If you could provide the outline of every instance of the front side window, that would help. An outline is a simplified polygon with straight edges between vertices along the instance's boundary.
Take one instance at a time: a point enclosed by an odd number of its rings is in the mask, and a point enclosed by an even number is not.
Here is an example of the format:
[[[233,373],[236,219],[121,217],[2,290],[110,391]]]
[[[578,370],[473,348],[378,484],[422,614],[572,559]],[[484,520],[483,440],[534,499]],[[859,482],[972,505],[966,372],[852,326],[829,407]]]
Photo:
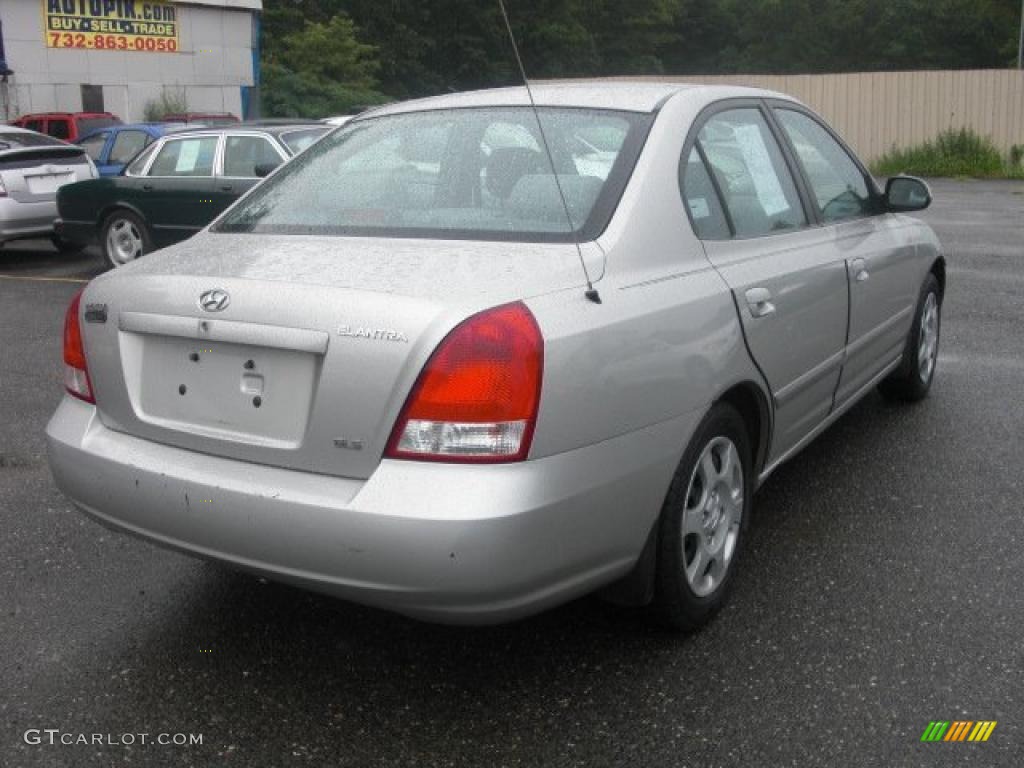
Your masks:
[[[129,176],[142,176],[146,165],[154,153],[160,145],[156,144],[152,144],[139,154],[125,169],[124,175]]]
[[[114,164],[123,164],[128,162],[136,155],[149,143],[150,137],[145,131],[126,130],[118,133],[111,149],[109,163]]]
[[[211,176],[212,174],[218,139],[216,136],[177,139],[168,141],[161,147],[148,173],[150,177],[186,177]]]
[[[573,232],[602,231],[632,170],[651,119],[650,115],[574,108],[541,108],[540,115],[553,159],[547,157],[533,110],[519,106],[426,111],[356,120],[314,144],[234,209],[216,226],[217,231],[547,241],[572,241]],[[570,211],[571,227],[559,193],[559,185]],[[558,174],[557,184],[552,171],[552,159]]]
[[[281,156],[267,138],[260,136],[227,136],[224,153],[223,172],[225,177],[253,178],[257,177],[256,170],[257,166],[276,166],[282,162]]]
[[[788,109],[777,109],[775,113],[799,159],[809,183],[824,221],[830,222],[870,215],[874,209],[872,197],[863,173],[839,143],[816,121],[803,113]]]
[[[738,108],[717,113],[706,122],[698,134],[698,141],[712,169],[732,221],[735,237],[755,237],[798,228],[807,225],[807,220],[793,180],[785,163],[781,150],[761,112],[755,108]]]

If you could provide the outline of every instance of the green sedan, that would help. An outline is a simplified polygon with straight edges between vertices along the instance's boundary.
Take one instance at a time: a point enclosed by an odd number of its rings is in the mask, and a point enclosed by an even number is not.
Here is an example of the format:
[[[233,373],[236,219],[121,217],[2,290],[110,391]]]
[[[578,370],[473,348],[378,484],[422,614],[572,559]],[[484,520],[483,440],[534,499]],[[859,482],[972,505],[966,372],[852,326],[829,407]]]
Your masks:
[[[242,124],[230,127],[170,134],[151,145],[130,162],[121,175],[65,185],[58,190],[56,230],[63,241],[80,245],[99,244],[110,266],[119,267],[149,252],[185,239],[200,230],[277,166],[312,143],[332,127],[321,124]]]

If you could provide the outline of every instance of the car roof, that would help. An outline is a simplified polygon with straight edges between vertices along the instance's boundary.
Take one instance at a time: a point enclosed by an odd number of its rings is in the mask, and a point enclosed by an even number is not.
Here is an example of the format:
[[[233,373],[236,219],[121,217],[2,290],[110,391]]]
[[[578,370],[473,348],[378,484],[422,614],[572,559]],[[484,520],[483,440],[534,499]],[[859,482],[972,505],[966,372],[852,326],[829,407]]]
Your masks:
[[[184,124],[164,123],[141,122],[137,123],[122,123],[104,126],[92,129],[87,132],[82,134],[75,142],[87,139],[99,133],[119,132],[133,130],[140,130],[149,132],[156,131],[163,133],[173,132],[177,130],[172,126]]]
[[[173,136],[177,138],[202,135],[217,135],[242,132],[247,133],[267,134],[277,136],[284,133],[313,128],[327,129],[331,127],[318,122],[311,122],[307,123],[269,124],[251,123],[239,123],[228,125],[179,130],[173,131]]]
[[[108,112],[64,112],[54,111],[50,112],[27,113],[19,116],[17,119],[35,118],[46,118],[53,117],[81,119],[82,118],[116,118],[115,114]]]
[[[755,97],[790,98],[783,94],[762,89],[733,86],[713,86],[680,82],[657,82],[646,80],[574,80],[531,84],[533,99],[538,106],[604,109],[650,113],[655,111],[668,99],[678,94],[687,94],[700,101],[713,101],[719,98],[748,96]],[[531,103],[526,87],[516,86],[441,95],[388,105],[368,111],[352,119],[417,111],[480,107],[527,106]]]

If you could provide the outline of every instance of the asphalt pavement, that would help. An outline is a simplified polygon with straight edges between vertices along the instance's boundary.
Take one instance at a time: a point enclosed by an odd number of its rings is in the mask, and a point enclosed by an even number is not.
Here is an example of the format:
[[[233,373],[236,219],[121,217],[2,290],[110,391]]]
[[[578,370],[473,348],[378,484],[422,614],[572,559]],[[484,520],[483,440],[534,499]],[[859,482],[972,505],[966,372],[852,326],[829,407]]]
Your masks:
[[[690,638],[667,634],[638,613],[588,598],[517,624],[479,629],[433,626],[240,575],[106,530],[75,512],[54,486],[45,461],[43,429],[60,396],[62,314],[78,283],[103,270],[98,256],[63,257],[41,242],[0,250],[0,765],[7,766],[563,766],[1019,766],[1024,764],[1024,537],[1024,183],[935,181],[935,204],[926,214],[946,246],[949,266],[937,379],[927,401],[897,407],[872,394],[767,482],[757,497],[752,534],[731,604],[708,629]],[[933,721],[997,721],[988,743],[921,743],[922,731]],[[201,745],[156,744],[160,734],[202,735]]]

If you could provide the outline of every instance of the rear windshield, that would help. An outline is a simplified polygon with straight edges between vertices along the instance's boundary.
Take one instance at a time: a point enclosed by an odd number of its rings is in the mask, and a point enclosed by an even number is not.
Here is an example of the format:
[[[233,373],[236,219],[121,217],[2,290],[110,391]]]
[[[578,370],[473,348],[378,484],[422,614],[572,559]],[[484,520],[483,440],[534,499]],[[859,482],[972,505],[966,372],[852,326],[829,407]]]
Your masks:
[[[122,124],[119,119],[112,117],[100,117],[96,118],[77,118],[79,134],[83,134],[97,129]]]
[[[571,108],[542,108],[539,116],[553,158],[546,156],[534,111],[524,107],[443,110],[385,116],[354,121],[316,143],[229,211],[214,228],[220,232],[547,241],[570,241],[574,236],[592,240],[603,230],[616,205],[644,141],[652,116],[635,113]],[[559,186],[569,210],[571,227],[559,191]],[[559,175],[552,174],[552,160]]]
[[[0,151],[11,149],[30,147],[41,147],[59,145],[63,146],[65,143],[58,140],[42,134],[32,133],[0,132]]]

